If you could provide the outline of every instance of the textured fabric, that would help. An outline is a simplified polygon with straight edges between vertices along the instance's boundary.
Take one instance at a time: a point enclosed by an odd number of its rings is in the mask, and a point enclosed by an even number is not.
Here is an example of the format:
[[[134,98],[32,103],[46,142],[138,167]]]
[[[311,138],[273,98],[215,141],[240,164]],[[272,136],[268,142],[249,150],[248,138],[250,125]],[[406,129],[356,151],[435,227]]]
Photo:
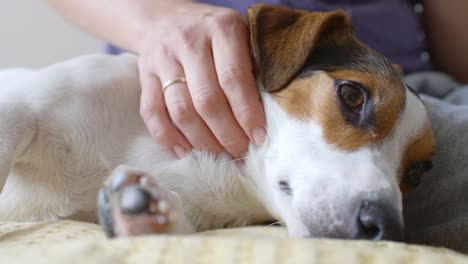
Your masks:
[[[448,247],[468,254],[468,86],[461,86],[445,75],[431,72],[411,75],[406,78],[407,83],[420,92],[429,112],[436,141],[436,153],[433,160],[434,167],[431,172],[424,176],[421,185],[404,200],[405,216],[405,222],[407,233],[407,240],[414,243]]]
[[[409,196],[405,204],[406,208],[406,227],[409,233],[408,238],[411,242],[444,246],[468,253],[468,123],[468,107],[456,107],[440,101],[424,97],[426,104],[431,110],[431,118],[433,123],[437,144],[436,154],[434,160],[434,169],[424,177],[421,186],[413,194]]]
[[[259,2],[280,5],[292,8],[313,11],[330,11],[340,9],[347,11],[351,16],[352,22],[356,30],[356,34],[359,39],[372,48],[378,51],[388,58],[392,63],[399,64],[406,73],[429,70],[431,67],[429,55],[426,45],[424,33],[420,17],[422,11],[420,3],[418,8],[409,3],[414,1],[390,0],[278,0],[266,0],[262,1],[252,0],[201,0],[201,2],[233,8],[243,14],[248,6]],[[106,51],[111,54],[119,54],[121,50],[109,44]]]
[[[363,264],[370,263],[383,264],[406,263],[443,264],[468,263],[468,257],[446,249],[409,245],[400,243],[334,240],[324,239],[298,239],[286,238],[285,229],[274,227],[256,227],[220,230],[185,236],[152,236],[106,240],[98,225],[71,221],[60,221],[47,223],[0,223],[0,263],[113,263],[164,263],[173,264],[202,263],[225,264],[249,263],[253,264],[298,263],[330,263]]]

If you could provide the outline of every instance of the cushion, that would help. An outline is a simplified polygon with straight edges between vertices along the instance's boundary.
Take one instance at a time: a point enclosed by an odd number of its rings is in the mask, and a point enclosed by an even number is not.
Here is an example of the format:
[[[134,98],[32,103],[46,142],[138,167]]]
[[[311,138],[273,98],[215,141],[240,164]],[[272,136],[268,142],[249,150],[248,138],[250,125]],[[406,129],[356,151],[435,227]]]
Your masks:
[[[254,264],[277,263],[392,263],[423,263],[427,264],[438,263],[448,264],[455,263],[468,263],[468,257],[447,249],[387,242],[351,241],[327,239],[306,239],[288,238],[284,228],[276,227],[251,227],[210,231],[193,235],[156,235],[113,239],[107,240],[98,225],[81,222],[64,220],[55,222],[21,223],[8,222],[0,223],[0,263],[36,263],[168,263],[172,264],[201,263],[250,263]]]
[[[436,153],[433,160],[434,167],[431,172],[423,177],[421,185],[404,200],[404,210],[406,230],[406,238],[408,242],[422,244],[447,247],[468,254],[468,87],[459,85],[445,75],[438,73],[429,72],[410,75],[406,80],[411,86],[422,94],[421,96],[428,110],[436,140]]]

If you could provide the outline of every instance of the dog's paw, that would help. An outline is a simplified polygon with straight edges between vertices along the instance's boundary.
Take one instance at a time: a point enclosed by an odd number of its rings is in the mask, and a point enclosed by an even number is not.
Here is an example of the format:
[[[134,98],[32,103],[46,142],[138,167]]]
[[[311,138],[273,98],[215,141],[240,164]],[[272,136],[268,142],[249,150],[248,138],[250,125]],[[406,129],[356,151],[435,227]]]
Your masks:
[[[164,198],[164,192],[152,180],[149,175],[144,172],[132,169],[125,166],[121,166],[115,169],[98,193],[98,214],[100,223],[103,227],[108,237],[121,236],[132,236],[145,234],[166,233],[171,233],[175,220],[175,215],[168,200]]]

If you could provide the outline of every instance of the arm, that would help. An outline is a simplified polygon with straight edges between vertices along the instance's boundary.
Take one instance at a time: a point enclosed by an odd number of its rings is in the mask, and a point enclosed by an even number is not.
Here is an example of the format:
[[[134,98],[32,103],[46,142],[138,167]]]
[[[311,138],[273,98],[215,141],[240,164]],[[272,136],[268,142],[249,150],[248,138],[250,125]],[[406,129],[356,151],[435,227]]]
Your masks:
[[[193,2],[190,0],[111,0],[81,0],[77,1],[61,0],[47,0],[48,5],[54,9],[63,16],[66,20],[82,29],[84,31],[92,34],[99,38],[103,39],[132,52],[139,53],[141,44],[138,41],[143,39],[145,34],[144,29],[149,27],[153,17],[161,16],[178,4],[185,2]]]
[[[457,80],[464,83],[468,83],[468,17],[466,13],[468,10],[468,0],[452,0],[448,1],[434,0],[423,0],[423,4],[425,8],[426,22],[429,46],[435,66],[440,70],[445,72],[453,76]]]
[[[153,138],[168,151],[179,157],[185,156],[192,148],[217,153],[226,151],[234,157],[242,157],[248,149],[249,141],[259,145],[263,144],[266,135],[265,124],[266,120],[254,79],[249,52],[247,27],[241,14],[231,9],[184,0],[47,0],[49,4],[70,21],[82,29],[118,46],[134,52],[139,55],[138,69],[141,88],[140,113]],[[180,77],[186,78],[164,90],[163,84]]]

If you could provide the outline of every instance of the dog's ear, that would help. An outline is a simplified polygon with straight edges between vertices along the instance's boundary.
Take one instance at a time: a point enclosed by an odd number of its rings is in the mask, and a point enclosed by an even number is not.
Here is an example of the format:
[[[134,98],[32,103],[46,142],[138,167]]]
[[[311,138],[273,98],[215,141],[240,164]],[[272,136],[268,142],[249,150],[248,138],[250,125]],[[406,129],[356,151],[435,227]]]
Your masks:
[[[400,74],[403,75],[404,73],[404,72],[400,65],[398,64],[392,64],[393,68]]]
[[[277,91],[285,87],[297,74],[306,62],[313,49],[319,46],[328,45],[345,40],[354,35],[350,20],[344,11],[325,12],[310,12],[288,9],[283,7],[261,4],[257,4],[250,7],[247,11],[251,37],[251,44],[258,72],[265,88],[271,92]]]

